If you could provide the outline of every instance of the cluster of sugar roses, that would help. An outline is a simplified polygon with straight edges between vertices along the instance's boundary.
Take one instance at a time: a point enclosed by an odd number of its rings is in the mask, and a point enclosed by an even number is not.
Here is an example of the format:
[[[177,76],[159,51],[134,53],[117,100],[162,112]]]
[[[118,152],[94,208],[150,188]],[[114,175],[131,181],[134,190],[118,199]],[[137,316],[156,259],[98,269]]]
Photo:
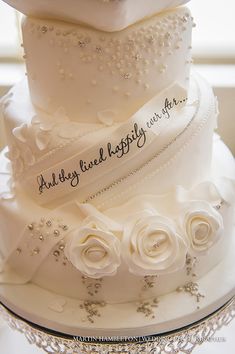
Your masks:
[[[165,274],[174,272],[184,267],[187,253],[194,255],[198,255],[206,252],[217,242],[221,235],[223,230],[223,220],[218,210],[207,201],[193,200],[181,203],[177,217],[170,217],[159,213],[154,207],[148,206],[140,211],[127,215],[125,221],[120,223],[101,213],[96,210],[93,214],[86,217],[80,227],[70,233],[66,243],[65,252],[66,256],[75,267],[85,275],[92,278],[97,278],[105,276],[111,276],[115,274],[122,261],[126,263],[131,273],[140,276]]]

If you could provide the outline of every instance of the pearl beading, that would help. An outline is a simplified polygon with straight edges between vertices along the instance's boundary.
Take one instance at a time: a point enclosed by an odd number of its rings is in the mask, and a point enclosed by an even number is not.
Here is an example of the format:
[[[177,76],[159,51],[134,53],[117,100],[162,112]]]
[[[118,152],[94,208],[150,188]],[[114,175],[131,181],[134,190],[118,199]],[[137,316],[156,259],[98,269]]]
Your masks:
[[[144,82],[144,77],[149,71],[150,65],[155,65],[158,73],[163,74],[167,71],[166,57],[172,55],[174,51],[179,50],[182,45],[182,33],[187,30],[189,22],[192,24],[193,19],[186,10],[183,14],[171,14],[164,16],[164,19],[156,17],[156,19],[151,26],[143,25],[128,31],[127,35],[120,38],[119,34],[96,32],[90,29],[71,27],[63,30],[56,26],[44,21],[40,24],[36,24],[32,18],[29,24],[31,34],[42,40],[45,36],[49,36],[50,47],[61,47],[64,52],[69,55],[70,48],[78,48],[78,61],[88,64],[97,65],[98,72],[108,71],[112,76],[117,75],[123,79],[128,81],[132,80],[138,85],[142,84],[145,89],[148,89],[148,83]],[[64,67],[61,61],[57,60],[55,64],[59,76],[61,80],[72,80],[76,77],[69,67]],[[98,82],[94,76],[90,83],[91,86],[97,86]],[[121,89],[115,85],[113,92],[117,92]],[[154,60],[149,60],[150,54],[153,54]],[[128,91],[124,93],[127,97],[131,94]],[[37,80],[32,75],[31,80]]]

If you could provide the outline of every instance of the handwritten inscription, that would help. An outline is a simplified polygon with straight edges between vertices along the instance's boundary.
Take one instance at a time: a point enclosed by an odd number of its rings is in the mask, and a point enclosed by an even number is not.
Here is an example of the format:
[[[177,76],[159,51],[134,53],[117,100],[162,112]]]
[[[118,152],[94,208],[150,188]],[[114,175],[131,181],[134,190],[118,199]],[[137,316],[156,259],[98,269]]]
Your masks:
[[[57,177],[55,173],[52,173],[52,177],[51,181],[46,181],[43,175],[42,174],[37,177],[37,181],[39,186],[39,193],[42,194],[45,188],[46,189],[50,189],[57,186],[61,183],[66,183],[64,182],[70,181],[71,186],[73,187],[77,187],[79,183],[80,179],[80,173],[79,173],[76,171],[65,173],[64,169],[61,169],[61,170]]]
[[[100,148],[99,153],[99,157],[94,159],[93,161],[87,162],[83,160],[80,160],[80,166],[81,172],[85,173],[86,172],[92,169],[92,168],[101,164],[107,160],[107,156],[105,156],[105,153],[103,148]]]
[[[154,114],[146,124],[148,129],[151,129],[155,124],[159,123],[160,120],[165,119],[169,120],[171,116],[171,114],[170,114],[172,109],[182,103],[186,102],[187,100],[187,98],[180,100],[176,100],[174,97],[171,101],[167,98],[166,97],[164,106],[159,114],[155,112]]]
[[[146,136],[147,131],[143,128],[139,128],[137,123],[134,123],[134,125],[133,129],[130,134],[127,134],[126,137],[122,138],[120,142],[114,148],[110,142],[107,145],[108,156],[111,158],[115,154],[117,158],[121,158],[125,155],[129,153],[132,144],[133,144],[135,141],[138,148],[142,148],[145,144],[147,139]]]
[[[147,134],[155,125],[160,123],[161,120],[165,119],[169,120],[171,117],[171,112],[174,107],[186,102],[187,98],[181,100],[177,100],[174,98],[170,100],[166,98],[163,106],[159,113],[155,112],[152,117],[145,122],[145,126],[141,127],[136,123],[133,124],[133,128],[117,142],[108,142],[105,147],[100,147],[95,157],[89,161],[80,159],[76,164],[77,166],[71,171],[66,171],[62,168],[58,173],[52,172],[48,181],[43,174],[43,173],[37,176],[37,181],[39,194],[42,194],[45,190],[49,190],[61,184],[69,183],[72,188],[78,187],[82,176],[93,169],[105,163],[109,159],[116,158],[121,159],[130,152],[133,145],[140,149],[144,147],[147,141]]]

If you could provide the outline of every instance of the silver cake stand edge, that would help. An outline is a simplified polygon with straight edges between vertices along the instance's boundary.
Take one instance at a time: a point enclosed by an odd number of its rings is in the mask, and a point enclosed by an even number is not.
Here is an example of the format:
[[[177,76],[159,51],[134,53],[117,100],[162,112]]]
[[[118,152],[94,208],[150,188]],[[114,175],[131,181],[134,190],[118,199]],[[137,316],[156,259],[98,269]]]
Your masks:
[[[12,329],[24,334],[29,343],[38,347],[47,353],[62,354],[142,354],[161,354],[165,353],[169,354],[182,353],[188,354],[192,352],[196,346],[200,345],[212,338],[214,334],[224,326],[228,325],[235,317],[235,297],[234,297],[215,312],[203,319],[186,327],[167,333],[138,337],[84,337],[74,337],[51,331],[31,323],[26,320],[21,318],[6,307],[0,303],[0,314],[9,326]]]

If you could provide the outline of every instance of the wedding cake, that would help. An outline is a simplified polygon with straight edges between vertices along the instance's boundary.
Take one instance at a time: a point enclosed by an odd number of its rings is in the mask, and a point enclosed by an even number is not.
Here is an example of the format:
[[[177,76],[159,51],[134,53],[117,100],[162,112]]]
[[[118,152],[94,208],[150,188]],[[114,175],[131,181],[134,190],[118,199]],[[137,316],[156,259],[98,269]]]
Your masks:
[[[210,86],[191,69],[191,34],[194,23],[188,8],[184,6],[187,0],[45,0],[5,0],[11,5],[25,14],[22,25],[24,55],[27,71],[26,78],[15,86],[1,101],[8,146],[1,154],[0,167],[0,300],[19,315],[42,326],[70,334],[128,334],[142,335],[170,330],[197,320],[220,306],[234,294],[233,227],[235,191],[234,185],[235,169],[232,155],[214,132],[217,123],[218,109],[217,101]]]

